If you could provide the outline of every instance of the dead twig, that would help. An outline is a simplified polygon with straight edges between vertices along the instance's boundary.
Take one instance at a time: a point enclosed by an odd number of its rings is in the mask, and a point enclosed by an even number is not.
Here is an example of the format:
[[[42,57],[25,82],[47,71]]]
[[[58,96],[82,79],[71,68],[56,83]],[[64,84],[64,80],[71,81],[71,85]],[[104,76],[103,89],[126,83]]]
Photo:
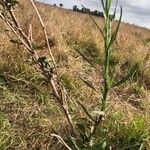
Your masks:
[[[11,8],[11,4],[8,5],[2,1],[4,10],[0,13],[0,17],[7,25],[11,30],[17,37],[21,42],[30,54],[32,58],[32,60],[36,65],[39,69],[43,75],[47,80],[47,81],[50,85],[52,89],[52,91],[56,101],[64,114],[70,127],[74,134],[74,126],[71,115],[69,111],[69,109],[67,101],[68,97],[67,98],[67,93],[64,87],[59,79],[57,72],[57,66],[54,57],[50,48],[48,37],[44,23],[40,14],[33,0],[30,0],[31,4],[32,4],[35,11],[38,17],[42,27],[43,28],[44,36],[47,46],[48,49],[47,49],[50,55],[50,60],[51,58],[52,66],[49,62],[46,57],[40,57],[36,50],[35,51],[34,46],[32,26],[30,23],[29,27],[29,31],[27,36],[21,27],[14,13],[14,6],[13,4]]]

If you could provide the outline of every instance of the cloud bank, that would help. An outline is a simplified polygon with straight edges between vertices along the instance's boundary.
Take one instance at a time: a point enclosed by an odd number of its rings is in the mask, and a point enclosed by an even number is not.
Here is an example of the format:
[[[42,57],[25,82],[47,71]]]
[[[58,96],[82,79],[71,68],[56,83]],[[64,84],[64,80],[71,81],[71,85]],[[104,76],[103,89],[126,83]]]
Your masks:
[[[126,22],[140,26],[149,28],[150,30],[150,0],[119,0],[119,1],[118,5],[122,5],[123,7],[123,21]],[[38,1],[47,3],[52,4],[58,4],[63,3],[64,7],[67,8],[72,9],[73,4],[74,5],[78,5],[79,8],[81,8],[81,4],[82,4],[86,7],[90,8],[92,10],[96,10],[94,9],[100,10],[102,9],[101,6],[100,0],[38,0]],[[112,9],[115,5],[115,0],[113,1],[113,5]]]

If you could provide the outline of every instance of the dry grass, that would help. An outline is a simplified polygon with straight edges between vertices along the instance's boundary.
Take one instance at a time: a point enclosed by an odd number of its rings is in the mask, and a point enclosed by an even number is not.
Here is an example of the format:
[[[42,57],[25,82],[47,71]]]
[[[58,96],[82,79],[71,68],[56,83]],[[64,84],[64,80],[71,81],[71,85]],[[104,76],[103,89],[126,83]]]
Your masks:
[[[67,128],[65,124],[65,121],[60,112],[52,97],[49,93],[50,90],[46,84],[45,80],[35,68],[27,63],[29,57],[23,47],[12,44],[9,40],[15,37],[0,20],[0,106],[0,115],[3,119],[0,118],[0,126],[6,126],[2,131],[0,128],[0,135],[5,132],[6,136],[4,137],[6,140],[2,148],[9,147],[6,149],[23,150],[35,150],[62,149],[62,146],[54,139],[49,134],[53,132],[67,133]],[[76,53],[75,48],[76,47],[83,51],[88,57],[92,56],[95,57],[99,54],[98,59],[99,63],[95,62],[102,70],[103,54],[103,42],[98,30],[94,24],[86,14],[80,14],[69,10],[65,10],[44,5],[37,3],[38,7],[43,18],[50,38],[51,38],[52,46],[51,48],[59,65],[59,74],[67,88],[70,98],[70,105],[75,119],[77,118],[77,114],[83,117],[84,113],[78,107],[76,104],[76,100],[82,101],[89,109],[98,107],[95,101],[98,97],[98,96],[85,86],[78,77],[79,73],[96,84],[103,82],[101,77],[97,75],[95,71]],[[150,82],[150,30],[122,23],[120,31],[116,42],[113,48],[114,52],[114,56],[112,56],[112,69],[113,71],[116,67],[119,73],[116,78],[120,78],[129,67],[138,62],[139,68],[138,72],[130,81],[130,83],[120,87],[111,92],[110,96],[108,118],[112,114],[121,113],[126,115],[123,119],[124,123],[132,121],[135,116],[139,116],[146,121],[146,130],[149,130],[149,118]],[[27,32],[29,22],[33,25],[35,41],[40,43],[44,43],[43,38],[43,34],[40,28],[37,17],[29,3],[23,0],[17,11],[17,17],[25,31]],[[103,28],[101,18],[94,17],[98,24]],[[44,55],[45,53],[44,49],[38,52]],[[115,63],[119,63],[118,68]]]

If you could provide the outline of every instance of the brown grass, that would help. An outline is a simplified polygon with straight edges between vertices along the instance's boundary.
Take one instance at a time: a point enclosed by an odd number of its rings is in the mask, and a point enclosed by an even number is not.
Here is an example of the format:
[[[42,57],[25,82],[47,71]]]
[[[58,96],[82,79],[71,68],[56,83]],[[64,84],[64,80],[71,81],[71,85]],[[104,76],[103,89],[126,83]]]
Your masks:
[[[9,40],[15,37],[10,30],[6,31],[7,27],[0,21],[0,92],[2,93],[0,97],[0,109],[11,126],[8,132],[10,137],[6,145],[10,145],[8,149],[23,150],[32,150],[61,149],[61,145],[54,139],[50,135],[51,132],[67,133],[67,128],[64,119],[49,93],[50,90],[47,86],[45,81],[38,71],[32,66],[27,63],[29,57],[23,47],[12,44]],[[95,102],[98,96],[85,86],[78,77],[79,73],[96,84],[102,83],[102,78],[87,64],[83,60],[75,51],[75,47],[81,48],[81,45],[90,46],[95,50],[89,43],[90,42],[95,44],[100,57],[100,63],[99,68],[102,69],[103,55],[103,42],[98,30],[92,21],[86,14],[82,14],[38,3],[37,4],[48,32],[48,36],[52,39],[53,45],[51,48],[59,65],[59,74],[65,84],[66,84],[70,98],[70,105],[75,119],[77,118],[77,114],[83,117],[85,115],[82,110],[77,108],[76,100],[81,100],[89,110],[98,106]],[[129,67],[136,63],[139,63],[139,69],[137,74],[131,79],[129,84],[120,87],[111,92],[110,96],[108,116],[113,113],[120,111],[128,115],[125,121],[132,120],[135,114],[142,115],[144,119],[149,115],[150,83],[150,30],[122,23],[120,31],[115,44],[113,47],[114,55],[112,58],[112,63],[118,62],[119,64],[118,68],[119,74],[115,77],[120,78],[127,71]],[[28,2],[22,0],[22,1],[16,13],[19,21],[26,32],[28,28],[29,23],[33,24],[34,38],[37,43],[43,43],[43,34],[36,15],[31,6]],[[101,18],[93,17],[102,29],[103,27]],[[42,51],[38,51],[41,55],[45,55],[44,48]],[[112,69],[116,68],[112,64]],[[91,53],[89,50],[89,56]],[[86,52],[87,49],[83,50]]]

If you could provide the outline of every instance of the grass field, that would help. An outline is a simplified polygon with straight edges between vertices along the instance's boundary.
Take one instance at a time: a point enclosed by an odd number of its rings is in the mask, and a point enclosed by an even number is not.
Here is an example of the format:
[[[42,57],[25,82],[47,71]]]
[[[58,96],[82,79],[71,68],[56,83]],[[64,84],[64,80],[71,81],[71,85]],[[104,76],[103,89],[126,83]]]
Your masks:
[[[65,149],[63,145],[55,138],[50,135],[55,132],[65,138],[69,133],[66,121],[54,99],[50,89],[45,79],[41,74],[39,70],[35,68],[33,64],[31,64],[30,57],[23,46],[9,42],[16,38],[5,24],[0,19],[0,150],[54,150]],[[96,135],[96,140],[100,141],[104,139],[113,150],[150,150],[150,144],[149,138],[150,134],[150,30],[125,23],[122,23],[117,38],[113,47],[113,53],[111,56],[111,65],[112,71],[117,70],[115,78],[120,79],[134,64],[138,64],[138,71],[124,84],[112,90],[109,95],[108,110],[103,122],[102,127],[98,131]],[[94,69],[87,63],[83,59],[74,49],[80,50],[96,66],[101,70],[103,69],[103,63],[104,59],[103,52],[103,40],[97,28],[88,15],[50,6],[49,5],[36,3],[44,21],[50,41],[51,49],[58,65],[58,70],[59,76],[66,88],[69,96],[69,104],[71,113],[75,122],[83,122],[86,116],[81,108],[76,103],[77,100],[81,102],[87,107],[89,111],[97,110],[98,106],[97,102],[98,96],[94,91],[89,88],[80,80],[79,75],[91,81],[96,86],[103,83],[102,76],[98,75]],[[34,40],[42,45],[44,43],[42,31],[37,17],[31,6],[28,2],[22,0],[16,11],[17,18],[27,34],[30,22],[33,26],[33,32]],[[102,29],[103,29],[103,19],[98,17],[93,17]],[[40,55],[48,55],[44,46],[42,50],[37,50]]]

